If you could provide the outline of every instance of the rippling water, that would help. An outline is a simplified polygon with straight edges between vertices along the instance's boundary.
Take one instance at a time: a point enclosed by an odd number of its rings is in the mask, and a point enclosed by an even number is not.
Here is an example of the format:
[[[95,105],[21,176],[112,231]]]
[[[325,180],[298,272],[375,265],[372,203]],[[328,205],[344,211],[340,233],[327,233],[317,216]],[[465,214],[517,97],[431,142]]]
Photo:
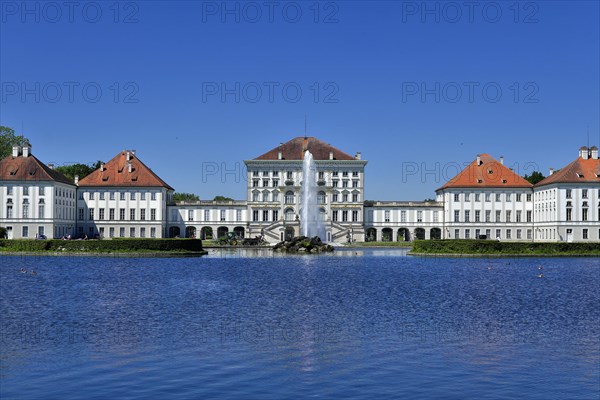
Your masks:
[[[423,399],[598,399],[600,387],[600,264],[597,259],[573,258],[476,259],[412,258],[397,250],[344,250],[332,256],[275,257],[268,253],[214,251],[207,257],[196,259],[140,259],[56,257],[0,257],[0,399],[283,399],[287,398],[360,399],[392,398]]]

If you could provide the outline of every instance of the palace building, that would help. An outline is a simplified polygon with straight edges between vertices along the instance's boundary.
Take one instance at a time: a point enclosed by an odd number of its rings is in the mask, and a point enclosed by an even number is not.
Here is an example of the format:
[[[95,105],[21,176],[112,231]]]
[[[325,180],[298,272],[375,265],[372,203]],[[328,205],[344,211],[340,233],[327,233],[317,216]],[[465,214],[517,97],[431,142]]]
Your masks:
[[[505,166],[503,157],[498,160],[487,154],[481,154],[459,173],[436,191],[436,201],[421,202],[403,201],[365,201],[365,168],[367,163],[358,152],[353,156],[314,137],[297,137],[245,162],[247,169],[246,199],[225,202],[207,201],[174,203],[173,198],[174,189],[142,162],[134,150],[124,150],[86,177],[71,182],[50,165],[45,165],[31,154],[31,146],[13,148],[12,154],[0,161],[0,226],[7,228],[9,238],[60,237],[66,235],[108,238],[121,237],[198,237],[204,239],[215,239],[232,232],[241,237],[264,236],[267,241],[274,243],[300,234],[300,217],[302,210],[303,160],[306,149],[312,153],[317,168],[316,181],[320,214],[325,227],[325,241],[339,243],[354,241],[411,241],[417,239],[470,239],[516,241],[600,241],[600,164],[597,147],[582,147],[573,162],[533,185]]]

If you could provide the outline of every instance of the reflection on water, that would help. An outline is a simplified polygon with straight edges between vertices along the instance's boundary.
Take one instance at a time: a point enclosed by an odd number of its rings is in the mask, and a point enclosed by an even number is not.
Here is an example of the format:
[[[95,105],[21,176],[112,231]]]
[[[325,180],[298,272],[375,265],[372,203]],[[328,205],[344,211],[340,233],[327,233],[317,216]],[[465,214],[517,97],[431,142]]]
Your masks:
[[[298,257],[302,258],[319,257],[362,257],[366,256],[377,257],[402,257],[407,256],[408,249],[404,248],[395,248],[391,249],[381,248],[350,248],[338,247],[333,253],[311,254],[289,254],[272,251],[270,248],[232,248],[224,247],[222,248],[213,248],[207,249],[209,254],[205,257],[212,258],[267,258],[271,257],[276,258],[283,258]]]
[[[402,249],[340,249],[333,254],[284,257],[263,249],[233,251],[220,250],[202,259],[148,259],[21,257],[0,257],[0,397],[10,399],[57,398],[150,398],[295,398],[300,397],[345,398],[446,398],[456,392],[456,398],[594,398],[598,392],[599,371],[600,267],[596,259],[436,259],[407,257]],[[542,264],[545,278],[537,278]],[[37,275],[20,272],[35,270]]]

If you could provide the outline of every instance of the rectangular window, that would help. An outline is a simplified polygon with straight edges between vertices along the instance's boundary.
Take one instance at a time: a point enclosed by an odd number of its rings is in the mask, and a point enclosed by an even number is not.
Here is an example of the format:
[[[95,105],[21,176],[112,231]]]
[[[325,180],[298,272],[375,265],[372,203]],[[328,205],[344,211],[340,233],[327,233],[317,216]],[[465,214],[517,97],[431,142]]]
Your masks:
[[[506,232],[506,239],[511,239],[511,229],[507,229]]]
[[[273,191],[272,194],[272,201],[274,202],[278,202],[279,200],[279,192],[277,191]]]
[[[287,171],[286,176],[288,180],[294,179],[293,178],[293,172],[291,171]]]
[[[135,211],[137,210],[133,209],[130,209],[130,220],[135,220]]]
[[[94,220],[94,209],[89,209],[89,220]]]
[[[345,170],[342,174],[343,177],[347,177],[348,176],[348,172],[346,171]]]
[[[220,221],[225,221],[226,219],[226,210],[220,210]]]
[[[105,200],[105,192],[100,192],[99,196],[99,200]]]
[[[335,222],[339,221],[338,220],[338,212],[336,209],[334,212],[333,210],[332,216],[332,220]]]
[[[423,222],[423,211],[417,211],[417,222]]]
[[[124,192],[120,192],[120,200],[122,201],[126,200],[126,193]],[[134,200],[134,194],[132,191],[131,196],[131,200]]]
[[[279,185],[279,181],[276,179],[272,181],[273,185],[271,186],[275,187],[278,187]]]
[[[352,222],[358,222],[358,211],[352,211]]]
[[[359,186],[359,181],[356,180],[352,182],[352,187],[354,188],[358,188]]]
[[[465,210],[464,214],[465,218],[465,222],[470,222],[470,212],[469,210]]]
[[[459,202],[460,200],[459,194],[457,193],[455,193],[454,196],[454,202]]]
[[[480,222],[480,212],[481,211],[477,210],[475,212],[475,222]]]
[[[125,238],[125,228],[123,227],[122,226],[119,230],[119,237],[123,238],[124,236]]]
[[[516,210],[516,222],[521,222],[522,220],[522,211],[518,210],[517,212]]]
[[[531,194],[527,194],[526,196],[526,200],[527,202],[531,202],[532,200],[532,196]]]
[[[150,231],[151,233],[151,238],[156,238],[156,228],[152,227]]]
[[[357,177],[359,176],[359,172],[357,171],[353,171],[352,175],[353,177]]]
[[[272,213],[273,217],[272,216],[273,220],[274,221],[278,221],[279,217],[278,219],[278,210],[273,210],[273,215]]]
[[[358,198],[358,194],[353,194],[352,196],[352,200],[353,202],[357,202],[359,201]]]
[[[28,218],[29,216],[29,205],[27,204],[23,204],[22,212],[23,218]]]
[[[501,212],[502,211],[498,210],[497,209],[496,214],[495,222],[501,222]]]
[[[476,229],[475,232],[475,238],[478,239],[480,238],[480,229]]]
[[[194,221],[194,211],[192,210],[188,210],[188,221]],[[145,218],[145,209],[141,209],[141,219],[144,220]]]
[[[323,180],[324,178],[324,173],[323,171],[319,171],[318,174],[318,178],[319,180]]]
[[[83,220],[84,218],[84,210],[83,208],[79,208],[78,211],[78,218],[79,220]]]
[[[29,234],[28,226],[23,226],[22,229],[22,237],[26,238],[27,236],[28,238]]]
[[[130,195],[130,200],[135,200],[136,198],[136,192],[131,192]],[[122,193],[122,200],[125,200],[125,193]]]
[[[140,220],[142,220],[142,221],[146,219],[146,210],[147,209],[144,208],[140,209]]]
[[[465,239],[470,239],[470,229],[465,229]]]
[[[501,202],[501,195],[500,193],[496,193],[495,200],[497,202]]]
[[[83,196],[84,192],[80,191],[79,194],[78,198],[81,200],[85,199],[84,198]]]
[[[491,237],[491,229],[486,229],[486,239],[490,239]]]
[[[584,228],[582,232],[582,235],[583,239],[588,239],[588,229]]]
[[[517,229],[516,232],[516,238],[518,239],[522,239],[522,231],[521,229]]]
[[[490,202],[490,197],[491,197],[490,193],[486,193],[485,196],[485,202]]]
[[[111,200],[115,200],[115,192],[111,191],[109,195],[109,199]],[[111,237],[113,237],[112,235]]]
[[[465,193],[465,201],[470,201],[470,193]]]
[[[332,182],[334,188],[338,187],[339,181],[336,180]]]
[[[157,192],[153,191],[152,193],[151,191],[151,200],[156,200],[157,198]]]
[[[572,191],[571,189],[567,189],[566,192],[566,198],[571,199],[572,197]]]
[[[141,227],[140,230],[140,236],[141,238],[145,238],[146,236],[146,229],[145,227]]]
[[[501,231],[500,229],[496,229],[495,234],[496,232],[496,238],[497,240],[501,239]]]
[[[475,194],[475,200],[476,202],[480,202],[480,194]]]
[[[439,222],[439,212],[437,211],[433,211],[433,222],[435,223]]]
[[[522,194],[518,193],[517,195],[516,193],[516,200],[517,202],[521,202],[522,200]]]
[[[572,221],[572,210],[571,208],[567,208],[566,211],[566,220],[568,221]]]
[[[385,222],[390,222],[390,211],[388,210],[387,209],[384,213],[384,218]]]
[[[119,220],[125,220],[126,211],[125,208],[120,208],[119,211]]]
[[[269,181],[265,179],[264,181],[263,179],[263,187],[268,187],[269,185]]]
[[[7,205],[7,210],[6,215],[7,213],[7,218],[12,218],[13,216],[13,206],[11,205]]]
[[[38,206],[38,218],[42,219],[45,218],[45,205],[42,204]]]
[[[343,201],[344,202],[348,202],[348,194],[344,194],[342,195]]]
[[[240,209],[236,210],[236,222],[240,222],[242,219],[242,210],[238,210]]]
[[[586,189],[582,189],[582,198],[587,199],[588,197],[588,190]]]
[[[338,194],[336,193],[335,192],[332,196],[332,202],[338,202]]]
[[[146,192],[141,192],[140,195],[140,200],[145,201],[146,199]]]
[[[263,219],[261,220],[265,221],[268,221],[269,219],[269,211],[267,210],[263,210],[263,216],[262,214]]]
[[[109,230],[109,237],[112,238],[114,237],[115,233],[115,229],[114,227],[110,227]]]
[[[204,210],[204,221],[210,221],[210,210]]]
[[[526,212],[526,216],[527,222],[532,222],[532,212],[533,211],[529,210]]]
[[[401,212],[401,222],[403,223],[407,222],[407,211],[403,210]]]
[[[342,212],[342,222],[347,222],[348,220],[348,211],[344,210]]]
[[[28,186],[24,186],[23,189],[23,194],[24,196],[28,196],[29,194],[29,188]]]
[[[459,210],[455,210],[454,213],[454,222],[459,222],[460,220],[460,212]]]
[[[253,210],[253,222],[258,222],[259,218],[259,211],[257,210]]]
[[[41,186],[40,188],[39,186],[39,196],[44,196],[45,194],[45,187]]]
[[[342,187],[345,188],[349,187],[348,186],[348,181],[346,180],[345,179],[342,183]]]
[[[527,229],[527,239],[530,240],[532,239],[532,231],[531,229]]]
[[[105,214],[105,210],[106,209],[102,208],[100,209],[99,210],[99,218],[97,219],[101,220],[104,220]]]
[[[332,175],[335,177],[337,177],[339,175],[338,172],[339,171],[333,171]]]
[[[511,222],[511,212],[512,211],[508,210],[506,212],[506,221],[504,222]]]
[[[109,220],[114,220],[115,218],[115,210],[114,208],[110,208],[109,211]]]
[[[130,229],[130,238],[135,238],[135,229],[136,228],[132,227]]]
[[[460,237],[460,231],[459,229],[455,229],[454,235],[455,239],[459,239]]]
[[[7,195],[9,196],[13,195],[13,187],[11,186],[7,186]]]
[[[155,208],[151,208],[150,219],[153,221],[157,220],[156,219],[156,210]]]
[[[583,208],[582,211],[582,221],[587,221],[588,219],[588,210],[587,208]]]
[[[491,222],[491,212],[490,210],[486,210],[485,213],[485,222]]]

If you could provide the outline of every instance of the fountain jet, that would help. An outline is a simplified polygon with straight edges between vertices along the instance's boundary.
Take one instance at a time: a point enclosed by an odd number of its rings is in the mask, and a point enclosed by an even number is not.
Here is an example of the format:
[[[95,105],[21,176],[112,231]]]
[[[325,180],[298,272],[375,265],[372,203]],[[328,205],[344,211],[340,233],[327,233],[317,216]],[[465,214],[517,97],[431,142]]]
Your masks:
[[[318,200],[318,189],[316,181],[317,168],[312,155],[307,149],[304,154],[303,167],[302,204],[301,223],[302,234],[307,237],[312,237],[317,236],[325,241],[325,225],[320,213],[320,206]]]

